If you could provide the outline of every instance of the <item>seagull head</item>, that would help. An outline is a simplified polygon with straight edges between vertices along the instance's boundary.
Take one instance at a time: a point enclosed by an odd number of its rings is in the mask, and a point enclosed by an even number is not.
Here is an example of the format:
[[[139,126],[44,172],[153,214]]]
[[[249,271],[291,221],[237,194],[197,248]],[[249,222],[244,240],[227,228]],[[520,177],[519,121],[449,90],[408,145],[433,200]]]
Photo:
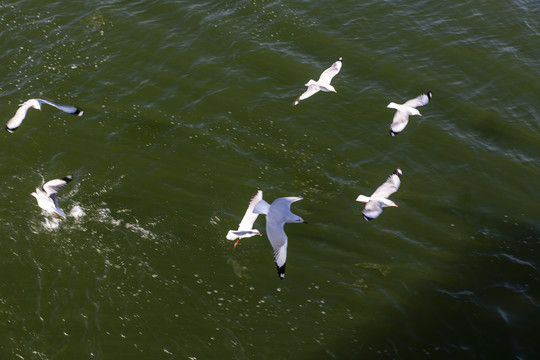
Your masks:
[[[308,223],[301,218],[301,217],[294,215],[294,216],[287,221],[287,222],[292,223]]]
[[[322,85],[321,84],[320,89],[326,92],[333,92],[337,93],[337,90],[330,84],[325,84],[327,85]]]
[[[398,207],[398,205],[396,204],[391,200],[384,198],[385,199],[381,199],[380,201],[383,207]]]

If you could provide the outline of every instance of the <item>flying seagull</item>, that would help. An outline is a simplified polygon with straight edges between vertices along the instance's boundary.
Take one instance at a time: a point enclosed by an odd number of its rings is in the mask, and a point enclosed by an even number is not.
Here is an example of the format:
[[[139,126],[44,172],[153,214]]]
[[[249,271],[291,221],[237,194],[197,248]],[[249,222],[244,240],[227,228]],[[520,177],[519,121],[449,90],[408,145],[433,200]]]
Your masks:
[[[36,188],[36,191],[30,194],[35,197],[39,206],[48,213],[57,214],[63,217],[67,217],[66,216],[62,209],[58,205],[57,196],[57,192],[65,185],[72,180],[72,176],[69,175],[61,179],[57,179],[51,180],[47,182]]]
[[[311,79],[304,85],[308,87],[306,91],[302,94],[295,100],[294,105],[297,105],[301,101],[313,95],[321,90],[325,92],[337,92],[333,86],[330,83],[333,77],[338,74],[342,66],[342,57],[340,57],[331,66],[322,73],[317,81]]]
[[[41,110],[41,105],[46,104],[55,107],[60,110],[64,112],[79,116],[83,115],[84,111],[80,109],[73,106],[63,105],[58,105],[49,101],[41,99],[30,99],[20,105],[19,109],[17,110],[15,114],[7,123],[5,130],[12,133],[20,126],[25,118],[27,113],[30,108]]]
[[[263,236],[257,229],[253,229],[253,225],[257,218],[259,214],[252,212],[258,202],[262,200],[262,190],[258,190],[251,200],[242,220],[241,221],[238,227],[238,230],[229,230],[226,237],[227,239],[232,241],[236,240],[234,246],[236,247],[240,239],[245,238],[251,237],[256,235]]]
[[[282,197],[274,200],[271,205],[261,199],[252,212],[266,215],[266,231],[274,252],[274,258],[278,274],[279,278],[284,280],[286,264],[288,239],[284,229],[284,223],[306,223],[303,219],[290,211],[291,204],[302,199],[301,197]]]
[[[415,107],[426,105],[431,100],[432,96],[432,92],[428,90],[428,92],[421,94],[415,98],[409,100],[403,104],[397,104],[392,102],[386,107],[392,108],[397,110],[393,118],[392,123],[390,127],[390,134],[394,136],[404,130],[404,129],[408,123],[409,115],[417,115],[422,116],[420,112]]]
[[[388,199],[388,197],[399,189],[402,173],[401,169],[397,168],[382,185],[380,185],[370,197],[362,195],[359,195],[356,201],[366,203],[365,207],[362,213],[363,217],[367,220],[372,220],[378,217],[382,212],[384,207],[390,207],[388,206],[398,207],[393,201]]]

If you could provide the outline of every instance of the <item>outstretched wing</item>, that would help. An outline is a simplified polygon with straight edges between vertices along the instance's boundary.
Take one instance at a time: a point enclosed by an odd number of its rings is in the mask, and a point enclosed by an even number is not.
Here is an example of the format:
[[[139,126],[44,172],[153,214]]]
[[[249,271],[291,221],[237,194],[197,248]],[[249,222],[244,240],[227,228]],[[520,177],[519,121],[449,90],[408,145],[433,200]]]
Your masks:
[[[398,167],[388,178],[383,184],[379,186],[371,196],[371,198],[388,198],[392,194],[398,190],[401,182],[400,177],[401,179],[402,172]]]
[[[375,200],[371,200],[366,203],[366,204],[363,211],[362,212],[363,217],[367,220],[372,220],[376,218],[381,214],[383,210],[381,202]]]
[[[428,90],[428,92],[421,94],[415,98],[409,100],[402,105],[404,105],[416,108],[416,107],[421,106],[428,104],[432,96],[432,92]]]
[[[26,116],[28,111],[32,106],[31,101],[33,100],[29,100],[21,105],[14,115],[7,123],[5,127],[5,130],[11,133],[13,133],[22,123]]]
[[[322,85],[329,85],[334,76],[338,74],[342,66],[342,59],[341,57],[333,63],[331,67],[327,68],[320,76],[318,80],[318,83]]]
[[[310,97],[321,90],[318,84],[314,83],[309,85],[306,91],[302,94],[295,100],[294,105],[296,105],[301,101]]]
[[[243,218],[240,223],[238,229],[240,231],[252,230],[253,225],[257,218],[259,214],[253,212],[254,209],[258,202],[262,200],[263,195],[262,190],[258,190],[251,200]]]
[[[407,126],[409,119],[409,113],[408,113],[404,111],[396,110],[396,111],[394,115],[392,123],[390,127],[390,132],[392,136],[403,131],[406,126]]]
[[[82,116],[84,112],[83,110],[73,106],[67,105],[59,105],[49,101],[41,99],[37,100],[42,104],[46,104],[54,107],[64,112],[79,116]]]
[[[50,197],[56,202],[56,196],[57,192],[69,182],[72,180],[72,177],[73,176],[69,175],[61,179],[57,179],[51,180],[47,182],[43,185],[43,189],[47,194]]]
[[[279,276],[282,280],[284,278],[287,254],[287,250],[288,240],[287,236],[284,230],[284,222],[277,219],[272,219],[267,216],[267,222],[266,227],[267,235],[273,249],[274,259]]]

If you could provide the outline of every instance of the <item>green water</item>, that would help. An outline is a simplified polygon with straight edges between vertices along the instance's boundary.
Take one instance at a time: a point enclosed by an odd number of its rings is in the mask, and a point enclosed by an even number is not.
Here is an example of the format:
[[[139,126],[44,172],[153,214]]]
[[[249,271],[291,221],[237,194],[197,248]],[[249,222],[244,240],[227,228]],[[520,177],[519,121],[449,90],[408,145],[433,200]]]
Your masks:
[[[540,196],[537,191],[540,168],[540,3],[536,1],[468,1],[456,5],[433,1],[135,1],[32,1],[0,2],[1,109],[6,122],[24,100],[39,97],[85,109],[84,117],[75,117],[44,106],[41,112],[32,109],[17,132],[2,134],[0,284],[0,359],[535,359],[539,357],[540,285]],[[278,279],[267,236],[244,239],[235,249],[224,235],[237,226],[253,193],[261,188],[267,201],[283,196],[303,196],[291,209],[309,223],[285,225],[289,240],[286,280]],[[366,223],[355,197],[373,192],[397,166],[403,170],[402,187],[391,197],[400,207],[386,209],[378,219]],[[60,205],[69,217],[59,220],[42,214],[30,192],[42,181],[71,174],[75,179],[59,193]],[[400,103],[431,89],[434,97],[396,138],[387,134],[394,111],[385,107],[391,101]],[[338,93],[320,93],[293,107],[292,103],[305,89],[304,84],[342,55],[343,68],[333,81]],[[265,218],[259,217],[255,226],[264,233]]]

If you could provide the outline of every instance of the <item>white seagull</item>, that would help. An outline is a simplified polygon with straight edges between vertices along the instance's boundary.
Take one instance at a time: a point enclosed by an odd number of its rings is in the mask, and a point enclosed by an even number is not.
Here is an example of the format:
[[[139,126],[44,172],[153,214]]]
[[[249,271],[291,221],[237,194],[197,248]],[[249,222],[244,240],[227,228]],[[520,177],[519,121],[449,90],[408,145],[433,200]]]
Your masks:
[[[47,182],[36,188],[36,191],[30,194],[35,197],[39,206],[48,213],[57,214],[63,217],[67,217],[66,216],[62,209],[58,205],[57,196],[57,192],[65,185],[72,180],[72,176],[69,175],[61,179],[57,179],[51,180]]]
[[[301,101],[313,95],[321,90],[325,92],[337,92],[333,86],[330,83],[333,77],[338,74],[342,66],[342,57],[338,58],[332,65],[322,73],[317,81],[311,79],[304,85],[309,88],[295,100],[294,105],[297,105]]]
[[[5,130],[12,133],[20,126],[25,118],[27,113],[30,108],[41,110],[41,105],[46,104],[55,107],[60,110],[64,112],[79,116],[83,115],[84,111],[80,109],[73,106],[63,105],[58,105],[49,101],[41,99],[30,99],[20,105],[19,109],[17,110],[15,114],[7,123]]]
[[[399,189],[402,173],[401,169],[397,168],[388,178],[384,183],[377,188],[373,194],[369,197],[363,195],[359,195],[356,201],[366,203],[365,207],[362,213],[363,217],[367,220],[372,220],[378,217],[382,212],[384,207],[397,207],[399,206],[387,198]]]
[[[433,92],[429,91],[420,95],[415,98],[409,100],[403,104],[397,104],[392,102],[386,107],[392,108],[397,110],[393,118],[392,123],[390,127],[390,134],[394,136],[404,130],[408,123],[409,115],[417,115],[422,116],[420,112],[415,107],[426,105],[432,97],[432,93]]]
[[[291,204],[302,199],[301,197],[282,197],[274,200],[271,205],[264,200],[260,200],[252,212],[266,215],[266,231],[274,252],[274,258],[279,278],[284,280],[286,264],[288,239],[284,229],[284,223],[306,223],[303,219],[290,211]]]
[[[241,221],[238,227],[238,230],[229,230],[226,237],[227,239],[232,241],[236,240],[234,246],[236,247],[240,239],[245,238],[251,237],[257,235],[262,236],[258,229],[253,229],[253,225],[257,218],[259,214],[252,212],[258,202],[262,200],[262,190],[258,190],[251,200],[242,220]]]

